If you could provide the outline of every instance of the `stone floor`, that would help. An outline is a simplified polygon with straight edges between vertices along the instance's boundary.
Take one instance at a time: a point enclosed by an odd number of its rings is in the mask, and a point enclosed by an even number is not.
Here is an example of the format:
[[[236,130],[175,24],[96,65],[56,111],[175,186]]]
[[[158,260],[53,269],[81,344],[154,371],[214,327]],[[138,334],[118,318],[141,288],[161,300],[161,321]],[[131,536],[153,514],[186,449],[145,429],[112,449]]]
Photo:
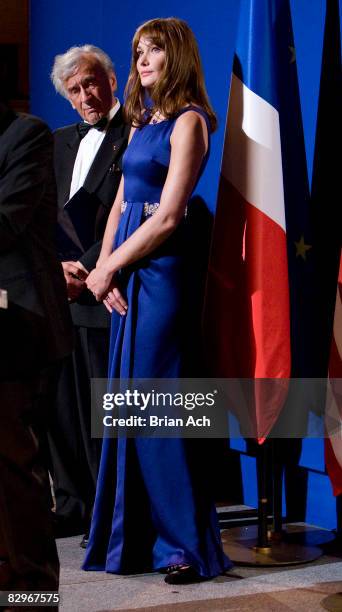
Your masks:
[[[61,563],[61,612],[95,612],[114,611],[129,612],[135,610],[142,612],[205,612],[228,611],[281,612],[285,611],[306,612],[315,612],[319,610],[329,610],[333,612],[342,612],[342,547],[335,543],[327,544],[323,556],[308,564],[281,568],[253,567],[236,567],[225,576],[221,576],[211,581],[190,585],[174,587],[165,583],[161,574],[146,574],[130,576],[120,576],[96,572],[85,572],[79,569],[85,552],[79,547],[79,537],[57,540]]]

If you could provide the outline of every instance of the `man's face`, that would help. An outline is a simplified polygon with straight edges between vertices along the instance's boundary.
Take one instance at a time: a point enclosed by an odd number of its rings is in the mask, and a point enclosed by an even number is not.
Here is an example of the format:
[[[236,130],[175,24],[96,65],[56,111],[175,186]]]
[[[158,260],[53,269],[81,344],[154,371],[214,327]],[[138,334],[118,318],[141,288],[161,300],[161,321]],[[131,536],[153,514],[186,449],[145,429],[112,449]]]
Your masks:
[[[108,74],[95,58],[85,56],[79,65],[75,73],[64,81],[64,85],[67,96],[72,106],[80,115],[84,120],[91,124],[97,123],[102,117],[107,115],[113,104],[113,95],[116,89],[116,78],[114,73]]]

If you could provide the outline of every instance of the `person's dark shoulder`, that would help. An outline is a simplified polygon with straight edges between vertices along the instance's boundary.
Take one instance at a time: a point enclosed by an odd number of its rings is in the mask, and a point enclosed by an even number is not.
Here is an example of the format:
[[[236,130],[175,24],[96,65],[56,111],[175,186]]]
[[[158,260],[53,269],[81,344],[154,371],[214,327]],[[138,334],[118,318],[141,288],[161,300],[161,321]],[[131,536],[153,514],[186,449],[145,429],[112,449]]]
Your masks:
[[[77,133],[77,129],[78,123],[74,123],[69,125],[58,128],[53,132],[54,139],[61,140],[67,139],[71,136],[76,134]]]
[[[123,136],[127,136],[128,137],[131,127],[129,124],[127,124],[125,120],[122,106],[121,105],[116,114],[109,124],[109,128],[111,131],[115,131],[118,127],[120,129]]]
[[[51,134],[51,131],[48,125],[40,118],[36,116],[30,114],[24,113],[16,113],[16,117],[13,123],[18,128],[22,130],[33,130],[38,132],[41,131],[45,131]]]
[[[55,160],[58,159],[59,163],[61,162],[64,156],[64,152],[66,147],[72,143],[76,144],[80,141],[78,132],[77,127],[77,123],[58,128],[53,132],[53,133]]]
[[[36,146],[48,146],[52,145],[52,132],[46,123],[40,118],[33,115],[17,112],[19,113],[14,113],[13,119],[4,134],[4,139],[11,143],[12,146],[25,146],[29,144],[33,147]]]

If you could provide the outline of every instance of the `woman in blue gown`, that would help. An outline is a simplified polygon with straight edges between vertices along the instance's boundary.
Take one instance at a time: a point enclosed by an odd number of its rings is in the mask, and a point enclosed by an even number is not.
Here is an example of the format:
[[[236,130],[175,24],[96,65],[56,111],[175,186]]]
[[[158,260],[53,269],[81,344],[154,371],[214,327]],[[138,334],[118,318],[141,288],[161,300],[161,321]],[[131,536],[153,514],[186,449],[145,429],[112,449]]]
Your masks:
[[[109,378],[178,378],[187,374],[185,361],[186,303],[187,286],[186,265],[188,227],[187,204],[208,159],[210,133],[217,124],[206,93],[196,40],[187,24],[177,18],[152,20],[139,27],[134,37],[131,70],[126,89],[125,114],[133,126],[123,164],[123,178],[108,221],[99,260],[87,280],[88,289],[112,312],[111,344],[109,366]],[[117,448],[113,439],[104,438],[90,537],[83,569],[123,574],[165,569],[168,583],[186,583],[219,575],[232,565],[222,549],[215,507],[203,485],[203,479],[192,441],[181,439],[119,438]],[[146,98],[153,104],[150,109],[143,108]]]

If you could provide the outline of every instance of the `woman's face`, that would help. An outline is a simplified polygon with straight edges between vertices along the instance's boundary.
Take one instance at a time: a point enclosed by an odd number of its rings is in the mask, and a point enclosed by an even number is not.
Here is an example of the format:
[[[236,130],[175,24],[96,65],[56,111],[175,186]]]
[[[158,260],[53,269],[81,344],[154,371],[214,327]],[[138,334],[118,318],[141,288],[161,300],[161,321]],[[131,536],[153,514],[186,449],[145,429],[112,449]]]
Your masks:
[[[142,86],[148,90],[152,88],[159,79],[162,73],[165,62],[165,51],[156,45],[148,38],[141,37],[137,46],[137,52],[138,56],[137,63],[137,68],[140,78]]]

